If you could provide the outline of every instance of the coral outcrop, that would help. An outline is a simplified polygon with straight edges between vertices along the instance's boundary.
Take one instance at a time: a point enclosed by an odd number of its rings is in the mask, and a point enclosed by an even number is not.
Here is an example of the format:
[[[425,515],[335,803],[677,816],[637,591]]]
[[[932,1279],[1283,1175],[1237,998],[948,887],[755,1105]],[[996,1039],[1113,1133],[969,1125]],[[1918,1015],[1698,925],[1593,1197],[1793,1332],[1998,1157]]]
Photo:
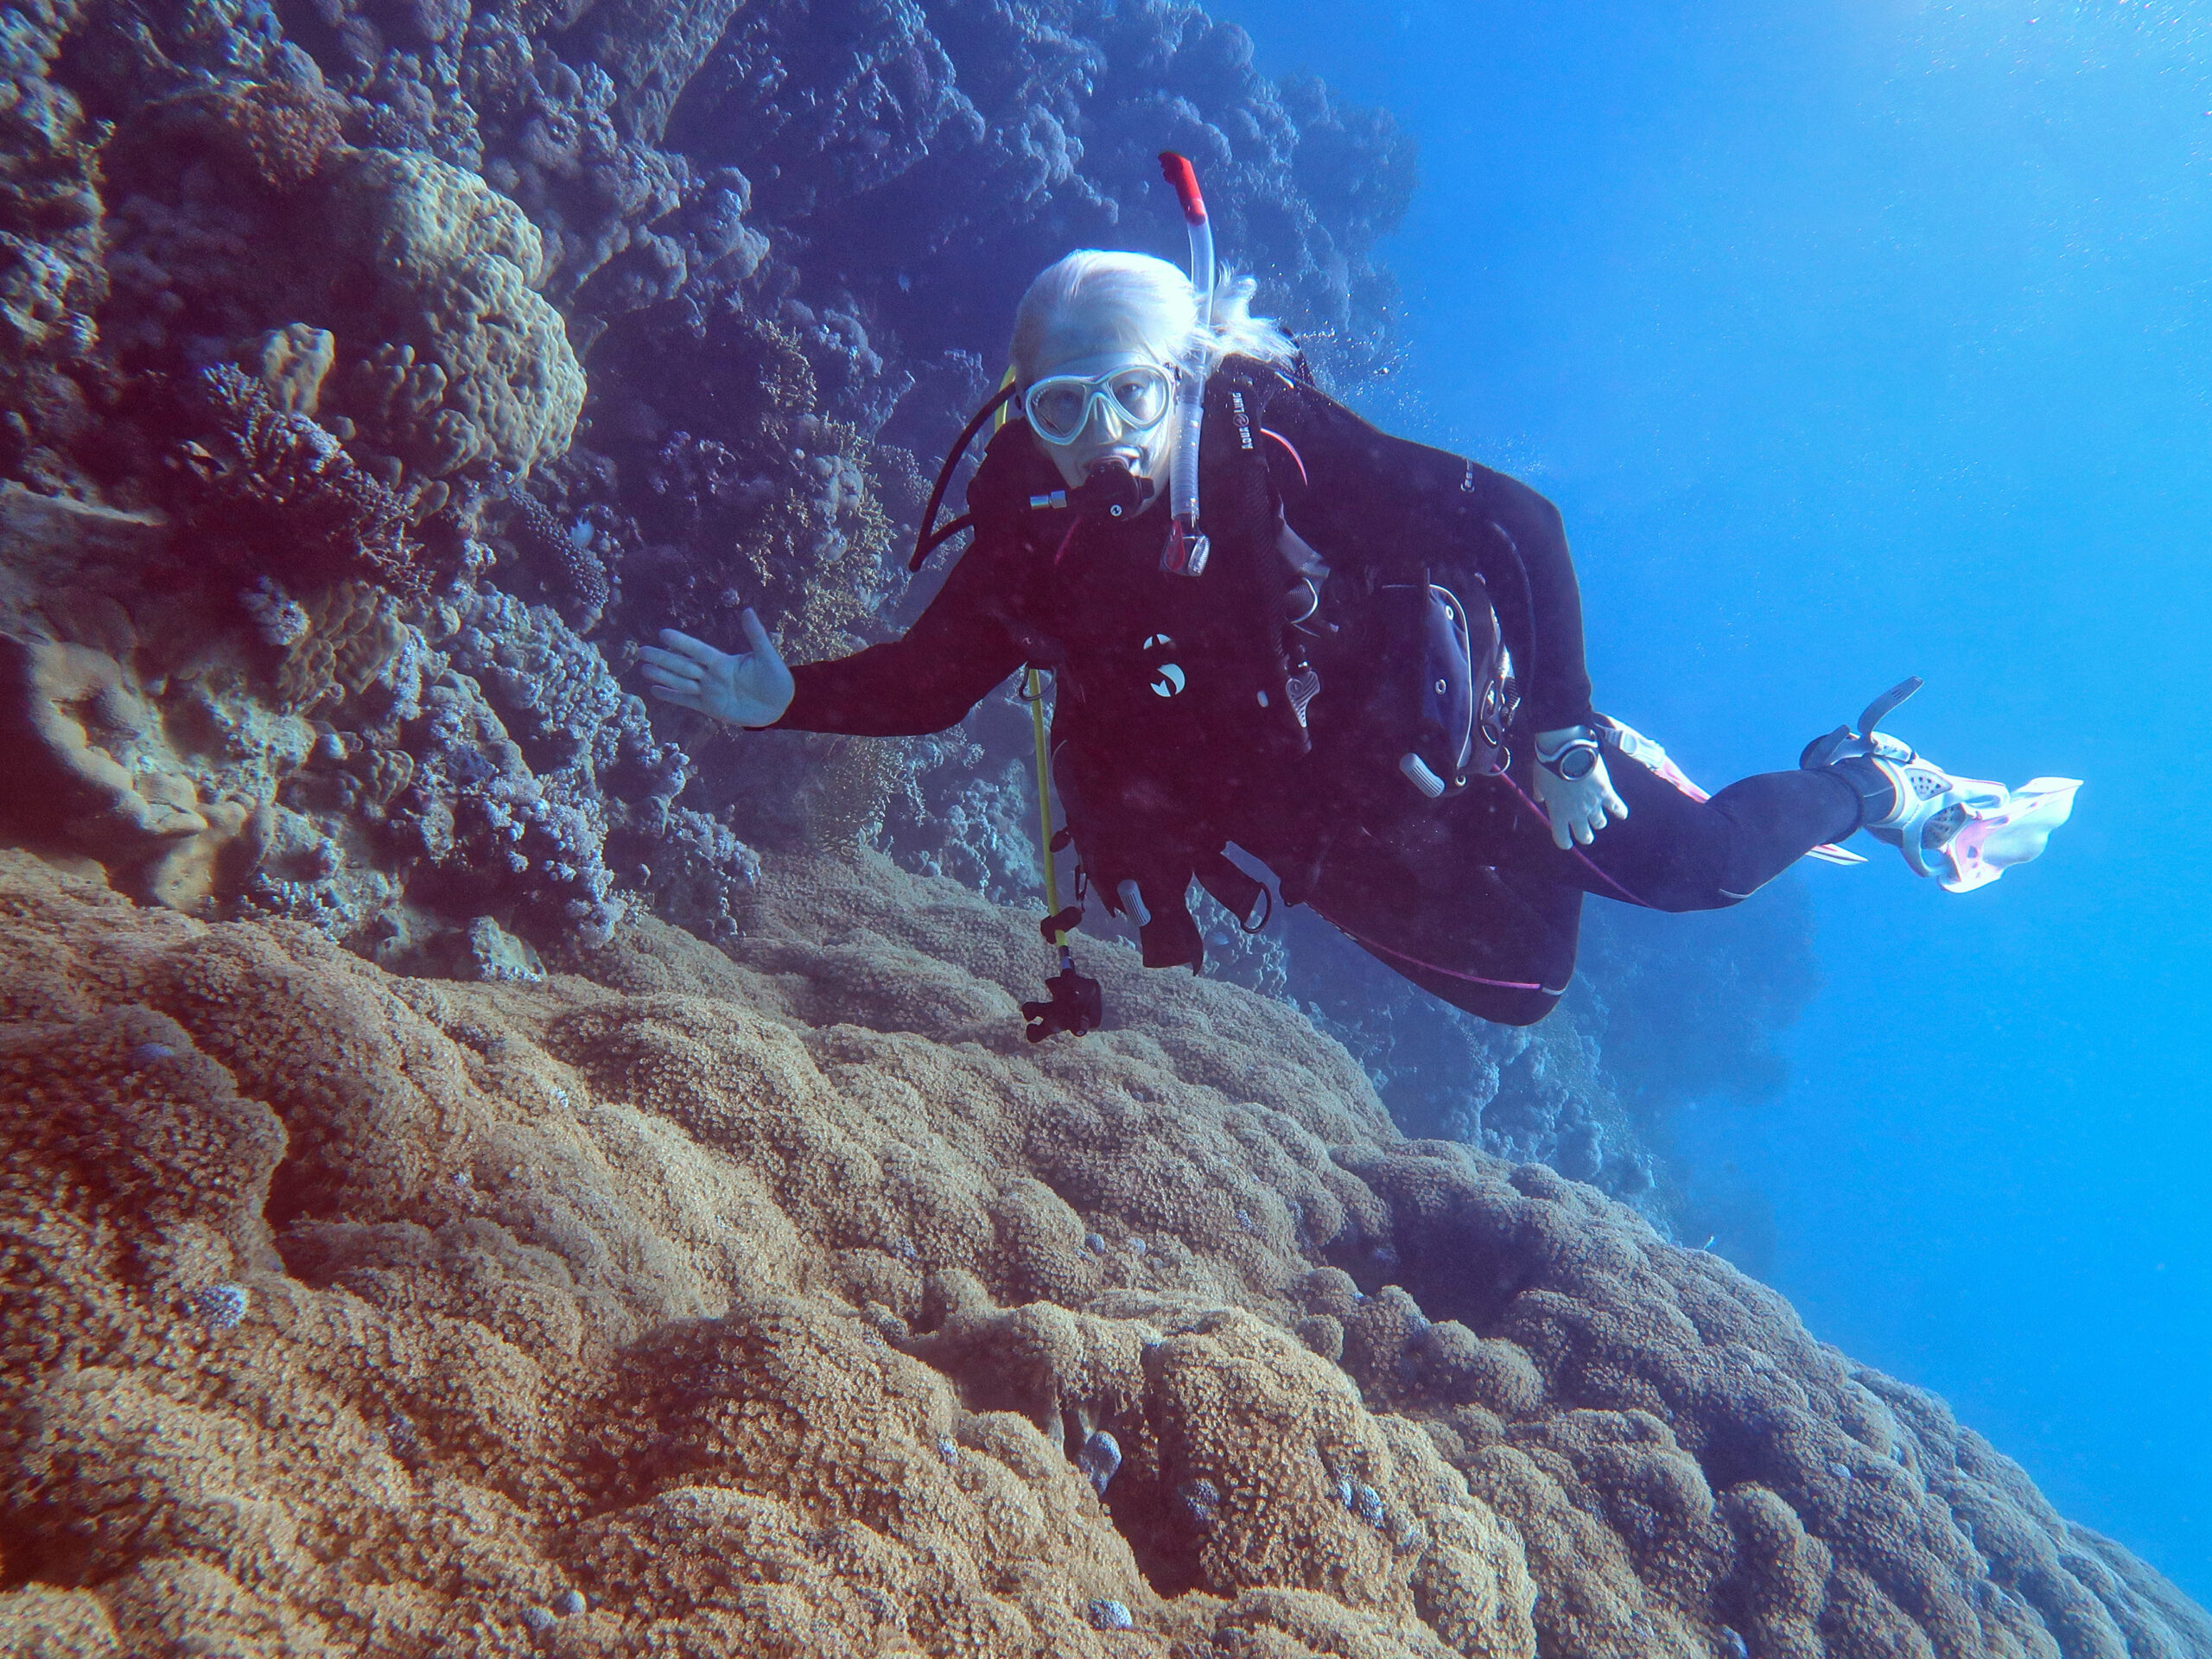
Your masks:
[[[324,168],[328,200],[320,216],[341,259],[374,275],[368,304],[382,358],[363,363],[364,403],[378,405],[394,450],[421,458],[432,474],[448,473],[480,458],[511,473],[526,473],[541,457],[565,452],[584,397],[584,380],[557,309],[537,291],[548,271],[542,236],[521,209],[474,175],[415,152],[350,150]]]
[[[719,821],[674,801],[690,776],[686,756],[653,734],[639,701],[552,611],[488,588],[414,610],[376,582],[341,579],[291,589],[273,577],[211,591],[187,565],[196,543],[155,514],[128,514],[0,486],[0,543],[9,581],[0,583],[0,759],[19,785],[0,795],[0,829],[17,841],[95,861],[134,897],[194,912],[288,915],[392,965],[479,976],[485,928],[547,950],[601,940],[625,909],[624,890],[655,897],[709,937],[728,931],[731,900],[754,880],[754,855]]]
[[[66,0],[0,15],[0,836],[76,873],[16,862],[6,905],[10,1238],[3,1647],[118,1652],[748,1652],[1603,1653],[1659,1630],[1681,1651],[1811,1652],[1889,1604],[1958,1651],[1944,1570],[2097,1631],[2155,1594],[2010,1487],[1982,1570],[1948,1543],[1869,1543],[1789,1466],[1713,1449],[1846,1421],[1833,1364],[1711,1258],[1681,1256],[1580,1188],[1535,1193],[1539,1160],[1703,1237],[1642,1131],[1688,1086],[1659,1028],[1755,1087],[1790,1002],[1745,997],[1727,950],[1593,950],[1595,988],[1535,1035],[1503,1034],[1205,911],[1218,982],[1144,980],[1113,945],[1084,939],[1128,1026],[1109,1040],[1033,1053],[1007,1039],[1035,964],[1031,924],[983,907],[1035,894],[1027,710],[1001,693],[945,735],[895,741],[734,738],[634,696],[632,642],[668,624],[723,640],[751,605],[801,659],[887,637],[928,598],[902,566],[938,451],[998,379],[1011,308],[1031,272],[1077,243],[1180,250],[1154,152],[1198,158],[1226,253],[1343,393],[1387,387],[1395,290],[1374,255],[1414,188],[1413,149],[1385,115],[1255,71],[1246,35],[1181,0],[756,1]],[[1424,1274],[1433,1251],[1507,1263],[1564,1214],[1657,1306],[1739,1299],[1789,1384],[1741,1433],[1696,1364],[1606,1327],[1629,1382],[1553,1393],[1566,1358]],[[1629,1293],[1543,1247],[1514,1290],[1613,1310]],[[1772,965],[1802,939],[1785,920],[1737,948]],[[1415,1178],[1442,1182],[1440,1218],[1408,1219]],[[1931,1418],[1914,1457],[1970,1444]],[[2029,1628],[2001,1603],[1974,1603],[1983,1628]],[[947,883],[900,885],[874,848]]]
[[[200,922],[18,853],[0,863],[0,1646],[36,1654],[579,1654],[1464,1656],[2206,1659],[2212,1622],[2118,1546],[2058,1518],[2019,1472],[1933,1400],[1816,1344],[1776,1295],[1550,1169],[1397,1134],[1357,1065],[1291,1009],[1237,988],[1147,974],[1116,945],[1079,946],[1122,1014],[1109,1032],[1033,1048],[1014,1018],[1043,954],[1024,919],[873,857],[773,862],[726,950],[636,917],[565,974],[479,985],[398,977],[289,922]]]

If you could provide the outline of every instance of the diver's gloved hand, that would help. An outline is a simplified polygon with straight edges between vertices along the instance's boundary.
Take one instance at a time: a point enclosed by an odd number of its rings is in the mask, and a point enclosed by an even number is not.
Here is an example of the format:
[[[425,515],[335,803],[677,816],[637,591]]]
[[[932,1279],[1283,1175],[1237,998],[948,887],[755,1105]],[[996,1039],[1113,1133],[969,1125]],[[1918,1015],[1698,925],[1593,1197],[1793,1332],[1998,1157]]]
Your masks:
[[[1536,734],[1535,741],[1536,768],[1534,778],[1538,800],[1549,820],[1553,841],[1564,850],[1577,843],[1586,846],[1611,822],[1624,821],[1630,811],[1613,787],[1595,732],[1585,725]]]
[[[672,629],[660,631],[664,648],[641,647],[642,673],[657,696],[736,726],[760,727],[773,724],[790,707],[795,690],[791,672],[752,608],[746,607],[740,617],[751,647],[750,652],[728,655],[704,642]]]

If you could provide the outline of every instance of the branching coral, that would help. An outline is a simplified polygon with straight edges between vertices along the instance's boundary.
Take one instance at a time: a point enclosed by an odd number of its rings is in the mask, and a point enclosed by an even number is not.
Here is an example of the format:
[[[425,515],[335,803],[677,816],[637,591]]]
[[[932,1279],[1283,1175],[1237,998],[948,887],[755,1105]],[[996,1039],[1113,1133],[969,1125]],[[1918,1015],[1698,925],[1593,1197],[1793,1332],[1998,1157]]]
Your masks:
[[[563,525],[541,499],[518,490],[512,497],[507,533],[529,558],[554,574],[556,588],[571,620],[587,632],[598,620],[613,594],[606,565],[595,548],[596,527],[582,518]]]
[[[207,371],[200,380],[207,407],[219,424],[187,461],[204,486],[199,528],[213,538],[240,541],[273,569],[297,568],[308,578],[359,575],[403,594],[418,598],[428,593],[431,574],[411,521],[416,502],[381,482],[354,461],[336,436],[306,414],[277,407],[264,381],[226,363]]]

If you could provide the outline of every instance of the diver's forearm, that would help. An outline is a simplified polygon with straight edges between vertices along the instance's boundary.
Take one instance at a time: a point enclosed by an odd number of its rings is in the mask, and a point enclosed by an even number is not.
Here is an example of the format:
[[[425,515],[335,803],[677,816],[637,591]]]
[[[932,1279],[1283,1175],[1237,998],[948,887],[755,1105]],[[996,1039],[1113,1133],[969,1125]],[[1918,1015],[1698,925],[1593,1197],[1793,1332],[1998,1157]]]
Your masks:
[[[794,666],[794,700],[772,728],[871,736],[922,735],[957,724],[980,700],[1021,664],[988,652],[959,658],[917,650],[911,638],[870,647],[848,657]]]
[[[1533,661],[1523,665],[1529,676],[1524,694],[1530,721],[1541,732],[1584,724],[1592,715],[1592,689],[1586,662],[1579,585],[1559,513],[1548,500],[1522,489],[1516,510],[1499,525],[1510,536],[1527,582],[1528,628],[1533,641]]]

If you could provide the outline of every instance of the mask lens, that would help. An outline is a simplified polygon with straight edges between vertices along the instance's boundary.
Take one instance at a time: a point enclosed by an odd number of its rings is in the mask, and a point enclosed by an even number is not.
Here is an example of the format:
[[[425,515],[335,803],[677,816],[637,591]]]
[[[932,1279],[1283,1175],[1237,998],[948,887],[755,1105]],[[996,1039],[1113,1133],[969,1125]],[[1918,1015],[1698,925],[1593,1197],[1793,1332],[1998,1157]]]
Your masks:
[[[1130,423],[1140,428],[1151,426],[1166,415],[1170,391],[1166,374],[1155,368],[1145,367],[1128,370],[1113,377],[1108,386],[1121,411]]]
[[[1077,437],[1086,420],[1091,390],[1089,382],[1071,378],[1042,382],[1032,389],[1026,402],[1027,413],[1039,434],[1052,441],[1065,442]]]

